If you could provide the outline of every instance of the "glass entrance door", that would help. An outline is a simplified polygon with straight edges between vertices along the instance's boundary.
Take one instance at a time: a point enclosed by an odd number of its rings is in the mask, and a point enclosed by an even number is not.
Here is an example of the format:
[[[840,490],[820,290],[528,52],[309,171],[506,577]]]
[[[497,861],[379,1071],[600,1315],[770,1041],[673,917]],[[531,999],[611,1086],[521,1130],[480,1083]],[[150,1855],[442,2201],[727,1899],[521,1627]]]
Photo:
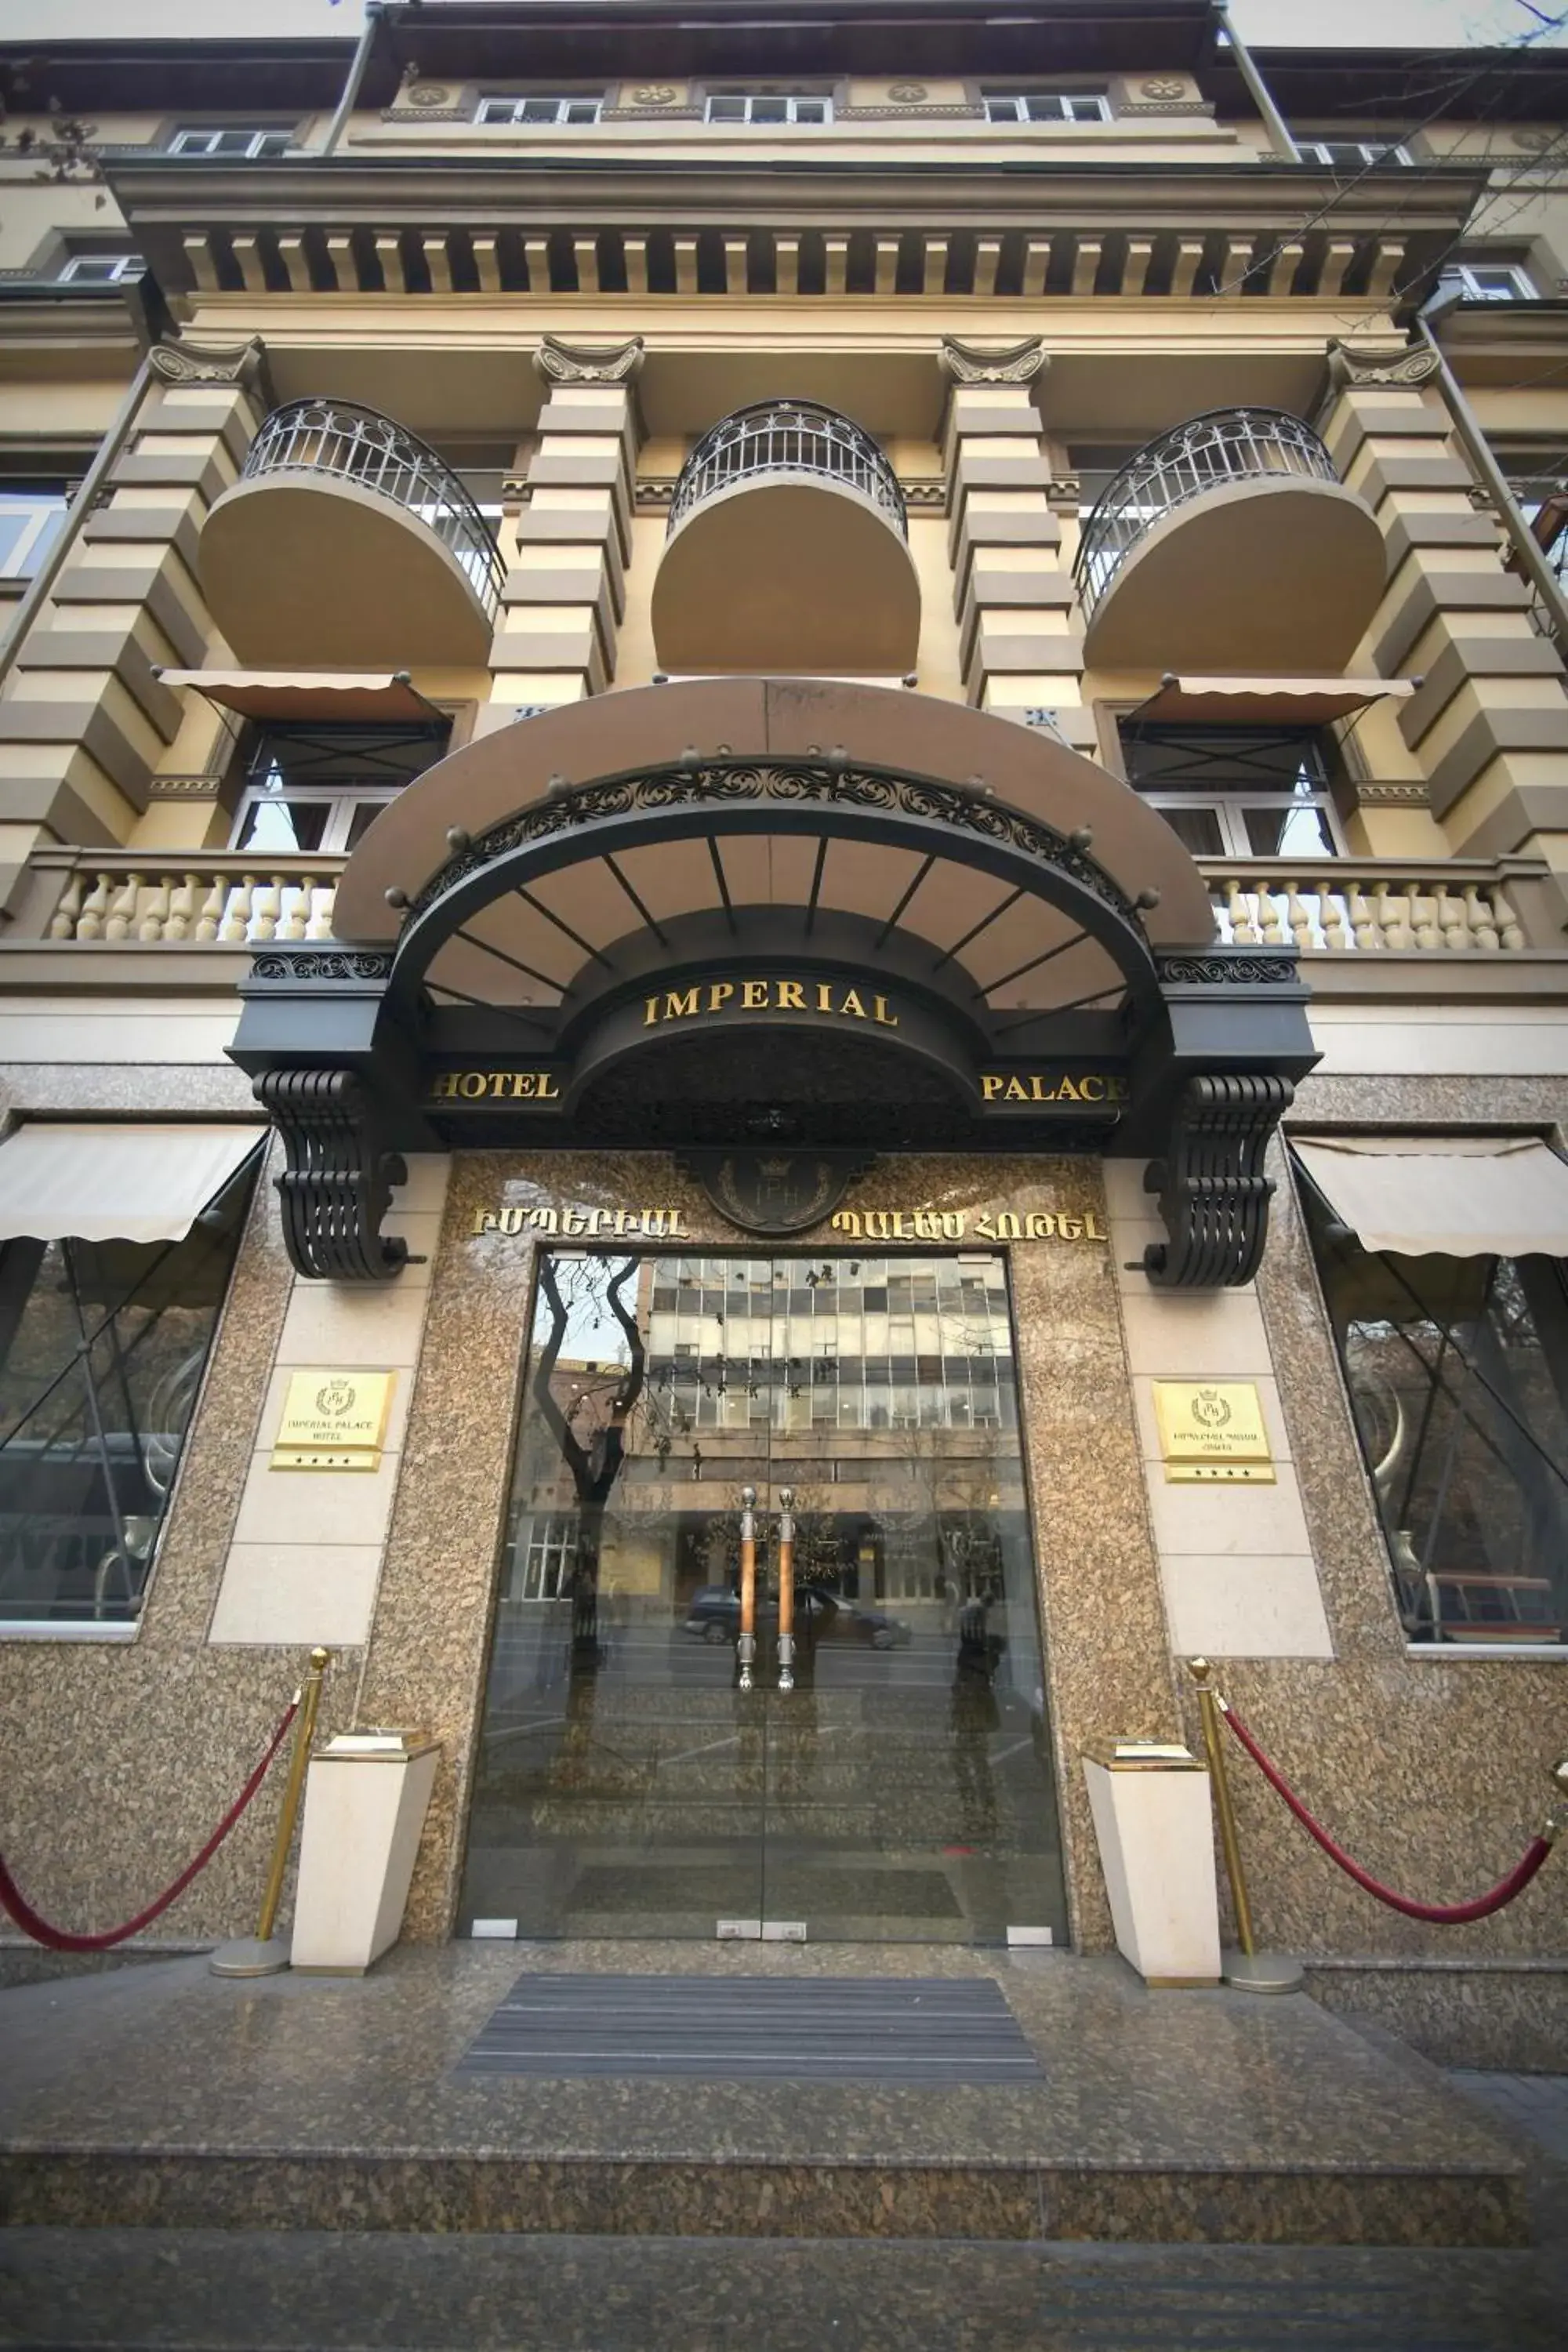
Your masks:
[[[547,1936],[758,1936],[982,1942],[1065,1937],[1065,1906],[1004,1261],[999,1256],[601,1255],[559,1251],[541,1258],[469,1829],[461,1932]],[[748,1582],[752,1656],[742,1656]]]

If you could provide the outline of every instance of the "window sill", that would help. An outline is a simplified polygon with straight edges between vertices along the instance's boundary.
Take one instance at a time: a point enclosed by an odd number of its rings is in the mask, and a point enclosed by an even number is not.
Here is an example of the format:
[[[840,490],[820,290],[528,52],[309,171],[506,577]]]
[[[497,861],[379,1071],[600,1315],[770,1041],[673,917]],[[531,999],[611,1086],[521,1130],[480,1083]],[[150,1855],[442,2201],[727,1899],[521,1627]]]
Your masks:
[[[1492,1663],[1504,1660],[1511,1662],[1568,1661],[1568,1643],[1412,1643],[1405,1645],[1405,1656],[1452,1664],[1463,1658]]]
[[[139,1621],[105,1622],[48,1621],[0,1621],[0,1642],[90,1642],[122,1643],[134,1640],[139,1629]]]

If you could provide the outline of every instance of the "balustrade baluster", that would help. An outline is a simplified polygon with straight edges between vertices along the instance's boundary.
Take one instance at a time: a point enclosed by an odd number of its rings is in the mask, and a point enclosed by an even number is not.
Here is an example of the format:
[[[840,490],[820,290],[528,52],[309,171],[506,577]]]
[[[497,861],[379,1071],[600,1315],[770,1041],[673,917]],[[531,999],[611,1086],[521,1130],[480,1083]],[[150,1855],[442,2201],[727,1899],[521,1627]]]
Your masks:
[[[1321,881],[1317,892],[1319,927],[1326,948],[1331,951],[1342,952],[1351,949],[1352,942],[1346,929],[1344,900],[1340,891]]]
[[[227,892],[227,879],[220,874],[214,878],[203,901],[195,927],[195,939],[204,943],[216,941],[219,938]]]
[[[331,939],[333,935],[332,929],[336,886],[335,877],[329,877],[312,895],[310,918],[306,936],[311,940]]]
[[[76,934],[79,940],[96,940],[103,936],[112,887],[112,877],[103,873],[98,873],[93,889],[84,902]]]
[[[226,896],[225,917],[218,934],[224,941],[246,942],[249,938],[252,898],[256,888],[256,877],[247,874],[230,888]]]
[[[78,936],[78,922],[82,911],[85,893],[85,876],[78,869],[70,874],[49,926],[48,936],[56,940],[71,940]]]
[[[1499,927],[1491,898],[1476,885],[1472,884],[1466,887],[1465,898],[1468,922],[1472,946],[1479,950],[1490,952],[1499,950],[1500,944]]]
[[[284,892],[284,914],[277,937],[296,941],[306,937],[314,884],[310,876],[295,876],[288,878]]]
[[[200,882],[200,875],[187,870],[171,894],[169,910],[164,926],[164,937],[167,940],[184,942],[190,940],[195,921]]]
[[[1300,894],[1299,885],[1292,879],[1285,883],[1287,923],[1299,950],[1309,951],[1314,945],[1310,910]]]
[[[1436,892],[1435,913],[1442,946],[1450,952],[1468,951],[1473,944],[1464,900],[1450,892],[1447,884],[1439,884]]]
[[[1380,881],[1375,887],[1373,894],[1377,922],[1384,949],[1393,951],[1405,950],[1414,944],[1411,922],[1411,891],[1406,887],[1394,888]]]
[[[1257,945],[1258,938],[1252,903],[1243,891],[1238,879],[1233,877],[1227,878],[1226,886],[1226,904],[1233,941],[1238,945]]]
[[[172,884],[169,877],[160,877],[147,889],[142,901],[137,929],[138,938],[144,942],[154,943],[162,940],[170,910]]]
[[[1259,883],[1256,894],[1262,944],[1282,946],[1288,943],[1282,917],[1269,888]]]
[[[1358,880],[1352,880],[1348,887],[1346,894],[1350,923],[1355,947],[1362,951],[1376,950],[1384,944],[1377,908]]]
[[[122,940],[129,937],[134,926],[142,880],[139,874],[132,873],[125,877],[121,887],[112,896],[104,927],[104,938],[110,940]]]
[[[1443,943],[1438,928],[1436,898],[1411,885],[1408,894],[1411,904],[1414,943],[1418,950],[1429,951],[1440,948]]]
[[[274,875],[254,893],[249,937],[255,941],[272,940],[277,935],[285,886],[283,877]]]
[[[1505,887],[1500,885],[1493,887],[1490,896],[1499,929],[1501,949],[1515,952],[1523,950],[1527,944],[1526,936]]]

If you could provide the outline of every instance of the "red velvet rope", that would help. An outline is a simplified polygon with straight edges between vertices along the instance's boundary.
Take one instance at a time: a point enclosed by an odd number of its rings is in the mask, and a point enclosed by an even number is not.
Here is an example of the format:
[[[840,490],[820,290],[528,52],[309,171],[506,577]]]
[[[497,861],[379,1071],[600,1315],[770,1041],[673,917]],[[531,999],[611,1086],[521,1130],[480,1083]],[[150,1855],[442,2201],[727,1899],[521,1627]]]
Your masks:
[[[1239,1718],[1226,1704],[1220,1707],[1225,1721],[1301,1824],[1323,1850],[1363,1890],[1403,1915],[1432,1924],[1460,1925],[1482,1919],[1506,1906],[1531,1882],[1552,1850],[1552,1840],[1538,1835],[1512,1870],[1489,1892],[1468,1902],[1451,1906],[1428,1905],[1406,1898],[1386,1887],[1358,1865],[1309,1811]]]
[[[77,1935],[53,1927],[23,1897],[4,1859],[0,1855],[0,1902],[29,1937],[53,1950],[71,1952],[102,1951],[128,1939],[159,1917],[212,1859],[258,1790],[299,1710],[300,1699],[297,1695],[280,1721],[268,1748],[237,1800],[205,1844],[168,1888],[131,1921],[113,1930],[95,1935]]]

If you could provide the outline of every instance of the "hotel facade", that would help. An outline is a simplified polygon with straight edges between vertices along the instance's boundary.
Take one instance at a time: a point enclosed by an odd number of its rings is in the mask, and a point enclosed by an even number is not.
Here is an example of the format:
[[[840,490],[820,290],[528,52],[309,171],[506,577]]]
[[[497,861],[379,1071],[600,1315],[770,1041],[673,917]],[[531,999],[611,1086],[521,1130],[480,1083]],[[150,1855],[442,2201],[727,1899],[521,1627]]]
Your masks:
[[[198,23],[0,56],[0,549],[10,628],[0,654],[0,1848],[51,1918],[91,1927],[125,1916],[195,1850],[255,1761],[312,1644],[331,1650],[320,1731],[395,1727],[440,1742],[405,1935],[1112,1946],[1083,1757],[1110,1738],[1198,1746],[1195,1654],[1359,1860],[1435,1902],[1493,1882],[1535,1828],[1568,1734],[1568,229],[1561,53],[1245,53],[1205,0],[795,12],[389,0],[354,39],[206,40]],[[1235,1794],[1259,1941],[1303,1958],[1314,1991],[1450,2059],[1543,2065],[1568,2021],[1568,1916],[1552,1874],[1490,1922],[1439,1930],[1376,1908],[1315,1851],[1240,1759]],[[249,1928],[277,1815],[273,1790],[154,1933],[186,1947]]]

